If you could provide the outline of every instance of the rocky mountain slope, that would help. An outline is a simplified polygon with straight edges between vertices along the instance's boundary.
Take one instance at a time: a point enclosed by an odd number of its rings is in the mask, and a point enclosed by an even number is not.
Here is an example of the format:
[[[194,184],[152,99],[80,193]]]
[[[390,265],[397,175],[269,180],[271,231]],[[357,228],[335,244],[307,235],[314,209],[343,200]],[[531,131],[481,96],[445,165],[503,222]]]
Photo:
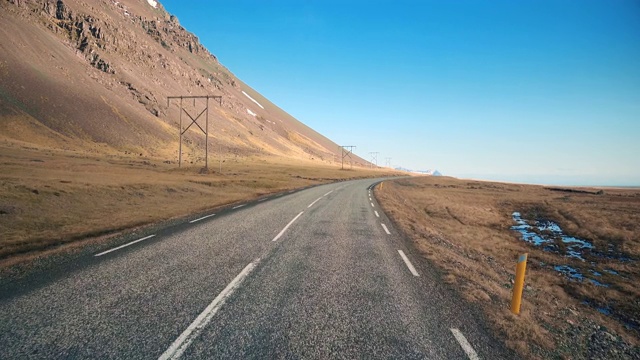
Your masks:
[[[222,104],[211,101],[209,111],[210,150],[238,156],[278,156],[325,162],[339,161],[339,146],[292,117],[238,79],[226,68],[190,33],[156,1],[140,0],[0,0],[0,140],[13,144],[35,144],[46,147],[99,152],[127,152],[177,161],[178,155],[179,101],[167,104],[167,96],[192,95],[222,95]],[[204,136],[194,124],[187,133],[183,146],[183,159],[189,162],[200,162],[204,154]],[[194,117],[204,109],[204,101],[184,100],[187,113]],[[183,127],[188,126],[187,115],[183,113]],[[357,158],[356,163],[367,164],[365,160]],[[204,115],[198,123],[204,127]]]

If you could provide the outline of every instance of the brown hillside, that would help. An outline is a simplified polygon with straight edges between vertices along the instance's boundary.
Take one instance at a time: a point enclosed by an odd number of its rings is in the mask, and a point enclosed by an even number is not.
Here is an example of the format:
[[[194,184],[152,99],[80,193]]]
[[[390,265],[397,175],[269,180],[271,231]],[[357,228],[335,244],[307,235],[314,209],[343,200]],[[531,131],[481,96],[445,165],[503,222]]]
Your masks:
[[[99,0],[87,2],[79,0],[0,0],[0,139],[9,142],[30,143],[53,148],[104,151],[131,152],[173,161],[178,159],[178,100],[167,106],[167,97],[178,95],[223,95],[222,105],[212,102],[209,114],[211,149],[239,156],[256,155],[271,155],[332,163],[339,157],[339,146],[301,123],[239,80],[199,43],[198,38],[184,29],[175,17],[167,13],[159,3],[156,9],[145,0]],[[203,158],[204,137],[195,126],[191,126],[184,143],[183,158],[190,163]],[[204,102],[185,101],[189,113],[195,116],[203,109]],[[358,158],[353,161],[365,165],[366,161]],[[204,127],[204,117],[198,123]],[[184,127],[188,124],[183,115]]]

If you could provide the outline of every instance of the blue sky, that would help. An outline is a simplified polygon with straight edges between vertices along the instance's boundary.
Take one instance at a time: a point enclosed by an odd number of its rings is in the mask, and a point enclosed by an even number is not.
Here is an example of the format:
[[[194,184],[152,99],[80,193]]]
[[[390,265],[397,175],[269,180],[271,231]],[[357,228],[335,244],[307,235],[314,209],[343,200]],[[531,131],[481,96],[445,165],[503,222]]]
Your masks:
[[[369,159],[368,152],[379,151],[378,163],[383,165],[385,157],[392,157],[392,165],[418,169],[437,169],[446,175],[533,183],[587,185],[640,185],[640,2],[632,0],[572,1],[485,1],[275,0],[192,1],[160,0],[163,5],[238,77],[301,121],[340,144],[357,146],[355,153]]]

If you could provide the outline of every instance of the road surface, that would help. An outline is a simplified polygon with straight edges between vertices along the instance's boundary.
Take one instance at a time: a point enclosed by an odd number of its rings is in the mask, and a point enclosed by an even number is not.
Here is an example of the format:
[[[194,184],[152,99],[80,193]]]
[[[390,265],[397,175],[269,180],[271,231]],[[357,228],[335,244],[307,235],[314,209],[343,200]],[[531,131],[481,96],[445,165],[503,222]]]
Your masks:
[[[490,359],[511,358],[512,354],[490,334],[477,309],[471,308],[441,282],[438,274],[400,236],[381,210],[370,190],[377,180],[359,180],[313,187],[305,190],[268,197],[217,212],[201,214],[171,226],[134,234],[40,272],[15,280],[5,279],[0,285],[0,358],[222,359],[226,358],[309,359],[425,359]]]

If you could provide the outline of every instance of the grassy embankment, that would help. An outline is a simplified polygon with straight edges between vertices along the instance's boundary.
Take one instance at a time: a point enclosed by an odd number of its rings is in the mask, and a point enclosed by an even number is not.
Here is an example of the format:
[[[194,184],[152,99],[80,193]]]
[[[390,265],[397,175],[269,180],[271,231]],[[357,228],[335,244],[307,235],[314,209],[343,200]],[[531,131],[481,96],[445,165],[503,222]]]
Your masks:
[[[218,173],[218,163],[211,163],[209,174],[199,174],[202,164],[179,168],[174,164],[166,164],[161,160],[121,154],[101,155],[64,151],[9,147],[0,147],[0,265],[9,265],[36,257],[46,252],[57,252],[81,245],[89,239],[116,234],[121,231],[234,203],[248,200],[263,195],[312,185],[356,178],[385,176],[391,173],[383,170],[355,168],[351,171],[341,171],[338,165],[330,166],[316,163],[279,158],[229,158],[222,164],[222,173]]]
[[[632,326],[640,321],[640,289],[637,285],[640,269],[640,189],[606,189],[600,195],[594,189],[584,192],[569,192],[537,186],[469,181],[438,177],[422,177],[384,182],[383,188],[376,188],[376,195],[386,212],[407,235],[426,258],[442,270],[443,278],[474,304],[481,306],[498,335],[507,339],[507,344],[527,357],[589,358],[593,357],[622,358],[638,356],[639,329]],[[585,252],[583,261],[547,251],[524,242],[518,232],[510,229],[515,224],[511,214],[516,210],[527,220],[545,219],[556,222],[566,234],[590,241],[595,247],[594,252]],[[517,257],[524,252],[529,253],[522,313],[517,317],[509,311],[512,287]],[[570,280],[553,268],[559,265],[568,265],[586,275],[583,281]],[[593,278],[610,287],[595,286],[586,278]],[[607,252],[612,258],[595,257],[595,252]]]

